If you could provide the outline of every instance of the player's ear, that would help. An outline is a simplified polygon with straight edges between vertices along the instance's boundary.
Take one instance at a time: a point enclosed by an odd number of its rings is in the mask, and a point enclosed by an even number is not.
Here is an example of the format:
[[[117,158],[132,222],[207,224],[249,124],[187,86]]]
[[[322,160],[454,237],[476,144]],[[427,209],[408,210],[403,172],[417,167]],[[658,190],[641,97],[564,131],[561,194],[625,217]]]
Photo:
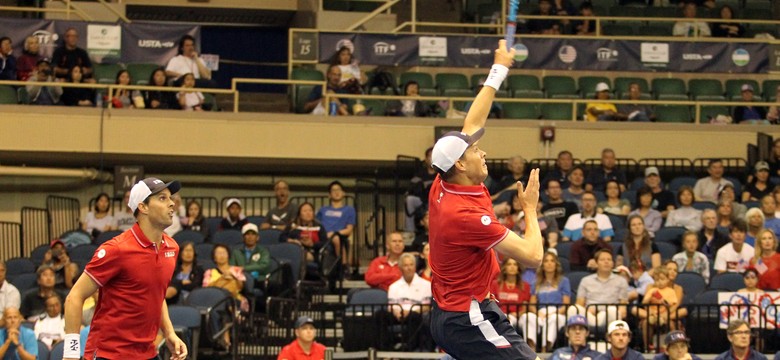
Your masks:
[[[138,204],[138,209],[139,213],[148,214],[149,209],[148,204],[142,202]]]

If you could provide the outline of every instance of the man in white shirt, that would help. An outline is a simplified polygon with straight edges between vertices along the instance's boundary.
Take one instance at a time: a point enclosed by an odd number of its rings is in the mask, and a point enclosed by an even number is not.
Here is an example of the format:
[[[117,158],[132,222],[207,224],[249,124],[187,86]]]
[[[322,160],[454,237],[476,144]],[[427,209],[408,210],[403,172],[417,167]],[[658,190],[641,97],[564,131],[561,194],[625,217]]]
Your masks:
[[[165,70],[167,76],[178,82],[184,74],[192,73],[196,80],[196,88],[212,87],[216,87],[216,83],[212,79],[212,75],[211,70],[207,68],[204,61],[199,57],[195,48],[195,38],[189,35],[184,35],[179,42],[179,48],[178,55],[169,60]]]
[[[388,290],[388,302],[395,321],[404,324],[405,331],[404,338],[406,342],[406,351],[432,351],[433,347],[429,333],[429,319],[428,315],[432,298],[431,283],[416,274],[416,259],[411,253],[403,253],[399,259],[399,263],[402,274],[402,278],[391,284]]]
[[[596,208],[597,201],[594,192],[586,191],[582,196],[582,209],[581,213],[571,215],[567,220],[562,233],[563,237],[562,241],[576,241],[582,238],[582,231],[584,223],[589,220],[595,220],[598,226],[600,232],[599,237],[605,241],[609,242],[615,234],[610,221],[606,215],[597,213]]]
[[[738,219],[733,221],[729,228],[730,232],[731,243],[725,245],[718,250],[715,258],[714,269],[719,273],[731,272],[742,273],[746,268],[750,266],[750,262],[754,255],[754,248],[745,242],[747,226],[744,220]]]
[[[35,337],[46,345],[50,349],[57,343],[63,340],[65,335],[64,325],[65,327],[64,318],[62,312],[62,303],[59,295],[55,293],[46,299],[45,303],[46,307],[46,312],[40,315],[40,317],[36,322],[34,327]]]
[[[0,260],[0,329],[5,325],[2,316],[2,309],[9,308],[7,307],[19,308],[21,304],[21,300],[20,293],[17,288],[8,282],[6,280],[7,267],[5,261]]]
[[[698,180],[694,187],[694,191],[695,201],[708,201],[717,204],[720,192],[726,184],[733,185],[730,181],[723,178],[724,170],[722,159],[713,159],[709,161],[707,171],[709,176]]]
[[[685,4],[683,9],[684,17],[693,20],[689,21],[682,21],[674,23],[673,32],[673,36],[694,37],[707,37],[711,36],[711,31],[709,26],[706,22],[700,21],[695,21],[697,10],[696,2],[690,1]]]

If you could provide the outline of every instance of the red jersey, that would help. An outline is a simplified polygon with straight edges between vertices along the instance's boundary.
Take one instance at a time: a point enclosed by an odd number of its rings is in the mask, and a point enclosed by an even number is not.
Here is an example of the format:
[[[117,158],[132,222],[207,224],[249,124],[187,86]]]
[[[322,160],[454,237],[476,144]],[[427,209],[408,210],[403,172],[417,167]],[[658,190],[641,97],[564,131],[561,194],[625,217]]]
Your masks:
[[[297,339],[285,346],[279,354],[277,360],[324,360],[325,356],[326,347],[316,341],[312,343],[309,354],[306,354],[300,345]]]
[[[530,291],[530,287],[526,282],[522,281],[513,288],[509,288],[505,283],[499,285],[498,281],[494,281],[492,285],[491,291],[499,302],[501,309],[507,314],[514,314],[525,311],[525,303],[529,302],[531,296]]]
[[[433,297],[440,309],[447,311],[468,312],[471,299],[482,301],[489,294],[491,284],[499,272],[499,267],[493,247],[505,238],[510,230],[498,222],[493,211],[492,204],[488,190],[484,185],[472,186],[457,185],[443,182],[438,175],[433,182],[429,196],[429,238]]]
[[[402,277],[398,262],[390,263],[387,256],[381,256],[372,260],[365,275],[365,281],[369,286],[387,291],[390,285]]]
[[[165,292],[172,278],[179,249],[177,243],[165,233],[158,247],[148,239],[136,223],[132,228],[105,243],[99,247],[83,272],[91,277],[100,288],[100,295],[96,307],[85,349],[85,357],[90,358],[94,356],[110,359],[148,359],[154,357],[157,353],[153,342],[158,332]]]

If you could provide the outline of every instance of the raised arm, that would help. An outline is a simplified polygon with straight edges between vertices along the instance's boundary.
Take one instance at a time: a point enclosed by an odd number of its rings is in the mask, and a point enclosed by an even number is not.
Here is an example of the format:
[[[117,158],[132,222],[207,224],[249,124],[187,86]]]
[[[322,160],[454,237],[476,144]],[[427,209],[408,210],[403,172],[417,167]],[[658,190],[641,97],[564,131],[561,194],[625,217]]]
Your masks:
[[[507,75],[509,67],[511,67],[514,61],[515,50],[507,51],[506,46],[506,40],[500,40],[494,56],[494,64],[491,69],[487,79],[479,93],[476,97],[465,118],[462,133],[471,134],[484,127],[492,105],[496,92]]]

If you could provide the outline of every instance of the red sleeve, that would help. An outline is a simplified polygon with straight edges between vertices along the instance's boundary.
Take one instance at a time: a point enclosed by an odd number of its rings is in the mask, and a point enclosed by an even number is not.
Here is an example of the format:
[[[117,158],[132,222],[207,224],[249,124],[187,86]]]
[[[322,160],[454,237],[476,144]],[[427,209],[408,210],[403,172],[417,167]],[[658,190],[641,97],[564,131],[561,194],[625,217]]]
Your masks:
[[[384,289],[386,292],[389,285],[400,277],[400,271],[389,271],[397,268],[387,269],[380,269],[380,266],[383,262],[383,257],[372,260],[365,276],[365,280],[368,285],[372,287]]]
[[[288,346],[283,347],[282,351],[278,354],[277,360],[292,360],[294,359],[294,355],[290,349],[290,345],[286,345]]]
[[[84,272],[89,276],[101,287],[102,287],[120,272],[121,268],[121,262],[122,258],[118,247],[115,241],[109,241],[100,246],[95,252],[91,260],[85,268]]]
[[[489,250],[505,238],[509,230],[497,220],[492,209],[488,209],[480,207],[473,206],[471,207],[464,207],[457,215],[460,220],[459,224],[461,236],[451,240],[455,244],[470,247],[477,247],[483,250]]]

